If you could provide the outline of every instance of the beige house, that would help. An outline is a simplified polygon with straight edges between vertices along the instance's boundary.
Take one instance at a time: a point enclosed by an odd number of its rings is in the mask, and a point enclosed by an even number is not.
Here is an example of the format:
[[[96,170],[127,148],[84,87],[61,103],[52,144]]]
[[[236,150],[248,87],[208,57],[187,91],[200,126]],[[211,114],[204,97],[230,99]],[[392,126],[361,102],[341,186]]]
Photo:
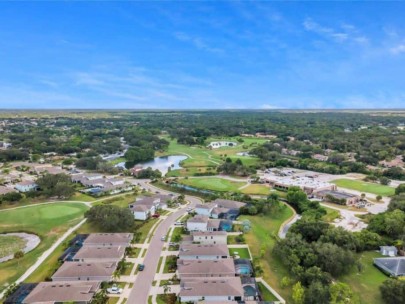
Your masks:
[[[177,260],[177,274],[180,279],[191,277],[234,277],[236,272],[234,263],[232,259],[222,259],[218,260]]]

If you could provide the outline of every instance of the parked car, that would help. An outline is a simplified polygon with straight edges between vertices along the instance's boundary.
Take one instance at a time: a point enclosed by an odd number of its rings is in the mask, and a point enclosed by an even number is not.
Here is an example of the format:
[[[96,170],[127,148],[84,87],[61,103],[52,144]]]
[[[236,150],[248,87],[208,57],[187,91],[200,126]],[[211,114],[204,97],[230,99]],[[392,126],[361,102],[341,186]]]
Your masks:
[[[160,216],[160,214],[156,213],[155,214],[151,216],[154,218],[159,218]]]
[[[176,246],[179,244],[174,242],[169,242],[169,246]]]
[[[166,237],[164,236],[162,236],[161,239],[161,241],[166,241]]]
[[[121,294],[123,290],[123,289],[118,287],[117,285],[113,285],[111,288],[107,288],[107,292],[111,294]]]
[[[139,264],[138,266],[138,270],[141,271],[143,271],[145,267],[145,265],[143,264]]]
[[[174,225],[177,226],[184,226],[184,223],[182,222],[175,222]]]

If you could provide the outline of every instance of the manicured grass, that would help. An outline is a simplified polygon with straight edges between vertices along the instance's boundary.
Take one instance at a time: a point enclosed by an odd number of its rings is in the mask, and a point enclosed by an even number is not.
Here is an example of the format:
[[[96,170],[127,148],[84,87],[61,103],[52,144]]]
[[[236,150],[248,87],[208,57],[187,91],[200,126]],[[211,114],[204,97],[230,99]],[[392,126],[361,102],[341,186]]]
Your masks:
[[[239,247],[241,248],[229,248],[229,253],[232,257],[236,255],[243,259],[251,259],[251,257],[247,248]]]
[[[196,188],[216,191],[225,192],[237,192],[239,187],[243,186],[246,183],[242,182],[235,182],[220,178],[190,178],[188,179],[184,179],[180,180],[180,183],[191,186]]]
[[[259,282],[257,284],[258,286],[263,299],[261,300],[266,301],[276,301],[278,300],[276,296],[268,289],[266,287],[263,283]]]
[[[111,164],[114,165],[115,165],[122,162],[124,162],[127,160],[123,157],[120,157],[113,160],[107,162]]]
[[[16,236],[0,235],[0,258],[13,254],[18,251],[24,249],[26,242],[23,238]]]
[[[114,304],[118,303],[118,302],[120,298],[118,297],[109,297],[107,303],[108,304]]]
[[[173,255],[169,255],[168,257],[167,255],[164,266],[163,273],[173,273],[176,271],[169,270],[169,261],[172,260],[177,260],[177,256]]]
[[[247,218],[251,223],[251,231],[245,234],[246,243],[248,244],[253,257],[257,257],[260,258],[260,264],[263,270],[263,279],[273,288],[289,303],[292,301],[291,296],[291,287],[281,288],[280,284],[283,277],[290,276],[288,270],[281,262],[281,260],[272,253],[273,248],[276,242],[276,237],[278,233],[280,226],[293,215],[293,211],[286,206],[276,214],[252,216],[243,215],[239,217],[240,222]],[[265,254],[261,257],[262,248]]]
[[[243,194],[258,195],[269,195],[270,193],[270,188],[267,186],[259,184],[252,184],[247,187],[240,190],[240,192],[245,193]]]
[[[102,205],[100,204],[107,205],[114,205],[123,208],[128,208],[128,206],[129,204],[134,202],[135,201],[137,196],[130,192],[125,195],[109,198],[107,197],[101,201],[98,201],[93,204],[94,205]]]
[[[322,206],[322,208],[324,208],[326,210],[327,214],[322,217],[322,220],[330,223],[334,221],[335,219],[340,217],[340,212],[336,210]]]
[[[373,258],[380,257],[382,256],[377,252],[364,252],[358,254],[359,260],[364,267],[363,271],[360,273],[358,273],[357,267],[353,267],[353,269],[351,273],[340,278],[339,280],[346,283],[350,286],[352,290],[358,294],[362,303],[370,303],[377,304],[384,303],[380,293],[379,288],[384,281],[389,278],[384,274],[377,268],[373,264]]]
[[[172,242],[176,242],[177,240],[181,240],[181,237],[183,232],[183,228],[181,227],[175,227],[172,234],[170,241]]]
[[[362,192],[369,193],[377,195],[386,196],[391,196],[395,194],[395,188],[383,185],[356,180],[346,179],[338,179],[333,181],[331,181],[339,187],[350,189]]]
[[[125,262],[126,266],[126,268],[123,274],[123,275],[127,276],[131,274],[131,272],[133,269],[135,264],[131,262]]]
[[[76,201],[91,202],[95,200],[95,198],[89,195],[83,193],[77,192],[68,200]]]
[[[45,250],[49,248],[66,230],[79,222],[83,217],[84,212],[89,208],[86,205],[77,203],[59,203],[57,204],[52,204],[32,206],[25,208],[4,211],[0,212],[0,233],[22,231],[39,235],[41,238],[41,243],[32,251],[26,254],[23,258],[18,261],[13,260],[0,264],[0,291],[4,289],[5,285],[13,282],[25,272]]]

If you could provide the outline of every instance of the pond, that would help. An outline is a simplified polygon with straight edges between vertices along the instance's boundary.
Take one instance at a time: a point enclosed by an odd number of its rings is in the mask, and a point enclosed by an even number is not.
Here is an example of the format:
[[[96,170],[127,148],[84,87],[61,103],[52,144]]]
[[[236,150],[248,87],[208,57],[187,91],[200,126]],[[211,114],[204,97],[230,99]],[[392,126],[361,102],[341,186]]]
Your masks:
[[[169,156],[155,157],[153,160],[141,163],[139,164],[142,165],[145,169],[149,167],[150,167],[154,170],[159,170],[164,175],[168,172],[168,168],[171,167],[171,170],[182,169],[181,165],[180,167],[180,162],[188,158],[186,157],[188,156],[180,155],[173,155]]]

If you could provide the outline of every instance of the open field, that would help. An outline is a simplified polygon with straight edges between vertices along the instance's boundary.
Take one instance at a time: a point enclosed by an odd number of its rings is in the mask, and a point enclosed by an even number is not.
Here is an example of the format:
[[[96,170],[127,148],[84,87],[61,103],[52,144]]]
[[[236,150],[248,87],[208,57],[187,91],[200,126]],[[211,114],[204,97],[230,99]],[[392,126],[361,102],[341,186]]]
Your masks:
[[[324,208],[326,210],[327,214],[322,217],[322,220],[327,222],[330,223],[334,221],[335,219],[340,217],[340,212],[337,210],[333,209],[323,206],[321,207]]]
[[[266,288],[266,287],[263,283],[259,282],[257,284],[262,295],[264,301],[276,301],[278,300],[277,297],[272,294],[270,290]]]
[[[245,194],[262,195],[269,195],[270,193],[271,192],[269,187],[264,185],[258,184],[251,184],[245,188],[241,189],[240,192]]]
[[[88,209],[87,205],[75,203],[60,203],[56,204],[51,204],[34,206],[13,210],[0,212],[0,233],[22,231],[39,235],[41,239],[41,243],[32,251],[26,254],[23,258],[18,261],[12,260],[0,264],[0,290],[4,289],[5,285],[13,282],[25,272],[45,250],[49,248],[65,231],[79,222],[83,217],[84,212]]]
[[[361,302],[365,304],[368,303],[377,304],[384,303],[382,299],[380,294],[379,287],[388,277],[379,270],[373,265],[373,258],[380,257],[382,256],[377,252],[364,252],[358,254],[359,260],[364,267],[363,271],[360,274],[355,266],[351,273],[340,278],[340,281],[347,283],[351,288],[355,292],[359,295]]]
[[[253,258],[260,257],[261,251],[264,248],[264,256],[260,259],[260,263],[263,270],[263,279],[283,297],[288,303],[291,302],[291,287],[287,287],[282,289],[280,285],[281,281],[284,276],[289,276],[288,270],[281,262],[279,258],[273,255],[272,251],[276,241],[275,237],[278,233],[278,231],[283,222],[290,218],[293,214],[292,210],[286,206],[280,212],[276,214],[252,216],[243,215],[238,219],[241,220],[247,219],[252,223],[251,231],[245,234],[246,243],[249,245]]]
[[[181,179],[180,183],[191,186],[197,188],[210,190],[223,192],[227,191],[233,192],[237,192],[239,187],[243,186],[246,183],[242,182],[238,182],[230,181],[225,179],[217,178],[192,178],[188,179]]]
[[[391,196],[395,194],[395,188],[383,185],[356,180],[346,179],[338,179],[331,182],[335,184],[339,187],[345,188],[358,191],[361,192],[371,193],[376,195],[387,196]]]

